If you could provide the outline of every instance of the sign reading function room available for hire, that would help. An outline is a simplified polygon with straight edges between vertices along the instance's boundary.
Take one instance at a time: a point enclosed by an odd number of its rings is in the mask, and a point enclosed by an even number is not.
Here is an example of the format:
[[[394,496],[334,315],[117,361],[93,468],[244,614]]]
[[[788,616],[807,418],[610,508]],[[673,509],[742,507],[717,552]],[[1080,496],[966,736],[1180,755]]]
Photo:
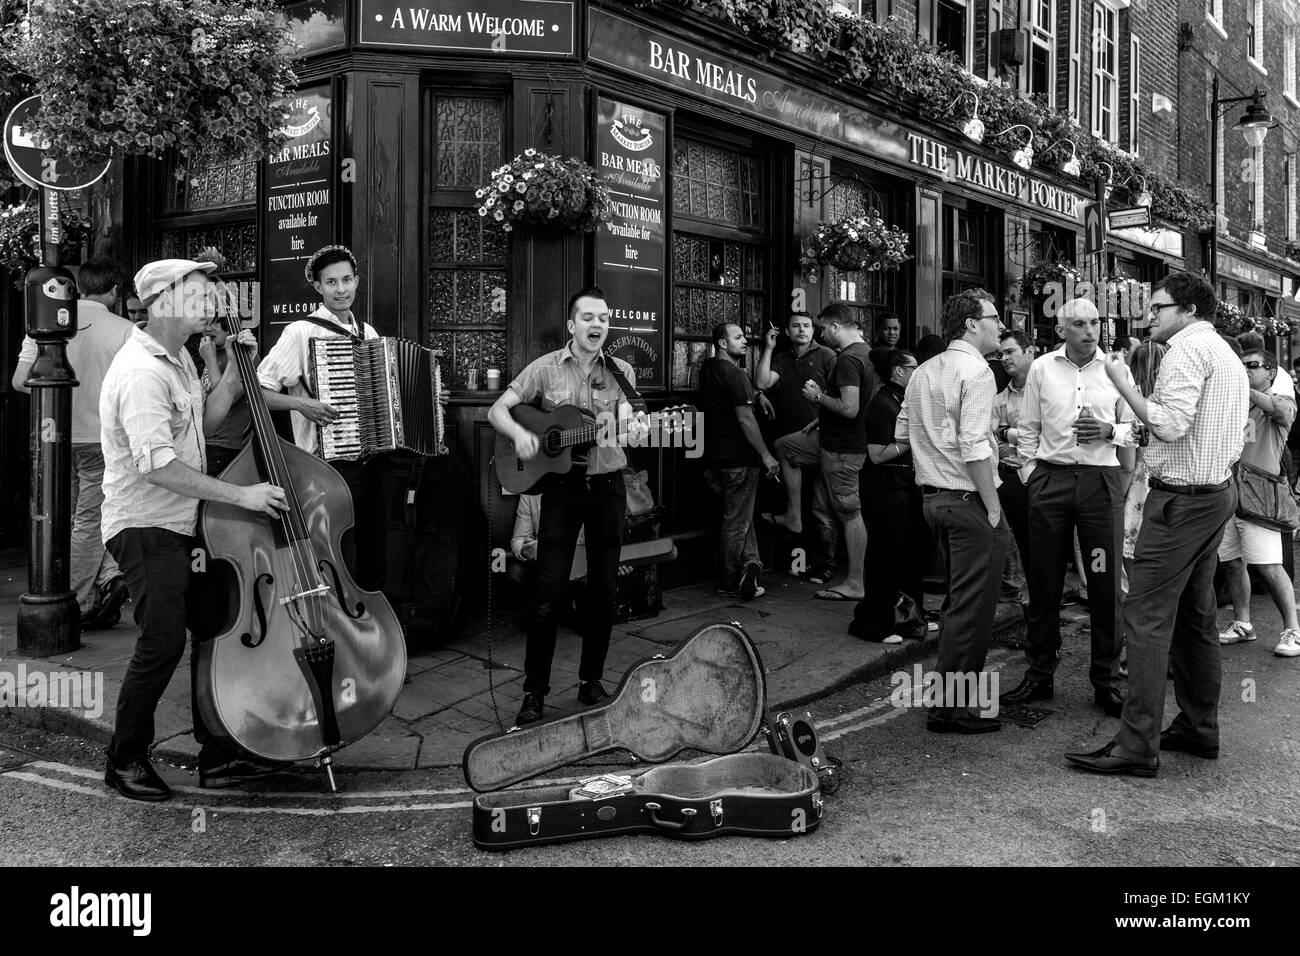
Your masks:
[[[614,217],[600,228],[595,239],[596,285],[604,291],[610,308],[609,351],[634,367],[638,389],[665,388],[664,333],[665,289],[665,168],[666,160],[665,115],[601,96],[597,106],[597,168],[609,181]]]
[[[368,45],[415,47],[428,50],[476,51],[559,56],[573,56],[575,52],[575,0],[404,0],[360,0],[360,43]]]
[[[329,84],[325,83],[298,91],[292,98],[286,145],[278,152],[266,156],[266,186],[263,196],[264,263],[261,314],[270,323],[273,336],[286,324],[313,312],[320,304],[320,298],[306,282],[303,270],[307,259],[317,249],[332,242],[334,158],[331,154],[332,104]]]

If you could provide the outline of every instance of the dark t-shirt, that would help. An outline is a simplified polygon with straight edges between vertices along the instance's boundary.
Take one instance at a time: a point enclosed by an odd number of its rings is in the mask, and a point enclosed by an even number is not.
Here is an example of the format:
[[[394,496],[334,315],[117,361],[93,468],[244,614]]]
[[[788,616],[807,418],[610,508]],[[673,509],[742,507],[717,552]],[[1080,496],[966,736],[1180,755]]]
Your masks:
[[[760,455],[750,444],[742,431],[736,411],[737,406],[753,406],[754,389],[747,375],[735,364],[723,358],[714,357],[707,360],[702,365],[699,378],[700,396],[700,410],[704,417],[704,462],[711,467],[731,467],[760,466],[762,462]]]
[[[826,395],[840,399],[842,388],[856,386],[859,390],[859,403],[857,415],[852,420],[834,412],[824,406],[820,407],[819,422],[821,446],[824,450],[845,453],[865,453],[868,445],[865,424],[868,408],[876,380],[876,376],[869,359],[870,351],[866,343],[856,342],[839,351]]]
[[[882,386],[871,403],[867,413],[866,428],[868,444],[887,446],[895,442],[895,426],[904,396],[904,389],[890,381]],[[870,487],[892,487],[898,484],[909,485],[915,481],[910,447],[901,455],[881,465],[865,464],[862,473],[864,482]]]
[[[777,434],[784,435],[797,431],[818,418],[817,405],[802,396],[802,390],[806,381],[812,379],[824,390],[828,384],[835,360],[835,351],[813,342],[804,356],[798,358],[792,349],[774,355],[771,363],[772,371],[779,375],[779,381],[771,395],[776,413]]]

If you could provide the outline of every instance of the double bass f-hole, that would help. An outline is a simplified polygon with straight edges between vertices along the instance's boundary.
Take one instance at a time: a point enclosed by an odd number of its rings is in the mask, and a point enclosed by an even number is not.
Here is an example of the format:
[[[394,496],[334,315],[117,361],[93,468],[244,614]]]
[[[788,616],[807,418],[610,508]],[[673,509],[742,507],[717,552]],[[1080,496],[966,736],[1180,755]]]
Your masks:
[[[360,619],[365,612],[365,606],[363,602],[357,601],[353,608],[349,607],[350,600],[345,597],[342,583],[338,572],[333,562],[323,558],[318,561],[318,569],[323,572],[328,572],[333,580],[333,592],[338,603],[343,612],[353,619]]]
[[[274,578],[271,574],[265,572],[259,574],[253,584],[254,604],[258,622],[256,638],[251,632],[244,632],[239,639],[244,646],[251,649],[259,647],[265,639],[267,632],[265,606],[262,595],[261,587],[264,582],[270,588],[274,583]]]

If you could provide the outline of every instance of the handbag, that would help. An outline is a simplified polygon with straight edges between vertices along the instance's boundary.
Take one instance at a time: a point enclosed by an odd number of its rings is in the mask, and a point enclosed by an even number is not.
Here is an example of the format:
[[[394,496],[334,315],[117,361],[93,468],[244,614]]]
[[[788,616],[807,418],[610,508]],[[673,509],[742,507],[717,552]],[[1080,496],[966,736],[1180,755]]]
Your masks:
[[[1268,528],[1281,531],[1292,531],[1300,526],[1300,516],[1294,495],[1288,485],[1285,475],[1271,473],[1239,460],[1236,467],[1235,479],[1238,492],[1237,517]]]

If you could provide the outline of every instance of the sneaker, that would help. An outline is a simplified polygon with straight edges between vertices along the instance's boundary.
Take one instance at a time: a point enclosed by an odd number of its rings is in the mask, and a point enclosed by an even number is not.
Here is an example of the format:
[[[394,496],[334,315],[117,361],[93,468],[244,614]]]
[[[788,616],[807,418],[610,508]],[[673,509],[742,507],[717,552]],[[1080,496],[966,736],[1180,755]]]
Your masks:
[[[763,590],[758,584],[758,576],[762,566],[755,562],[749,562],[743,569],[738,586],[739,596],[745,600],[752,600],[761,595]]]
[[[1219,641],[1221,645],[1226,645],[1257,640],[1252,624],[1238,621],[1233,621],[1228,628],[1219,634]]]
[[[1281,657],[1295,657],[1300,656],[1300,630],[1292,629],[1283,630],[1279,643],[1274,651],[1275,655]]]

